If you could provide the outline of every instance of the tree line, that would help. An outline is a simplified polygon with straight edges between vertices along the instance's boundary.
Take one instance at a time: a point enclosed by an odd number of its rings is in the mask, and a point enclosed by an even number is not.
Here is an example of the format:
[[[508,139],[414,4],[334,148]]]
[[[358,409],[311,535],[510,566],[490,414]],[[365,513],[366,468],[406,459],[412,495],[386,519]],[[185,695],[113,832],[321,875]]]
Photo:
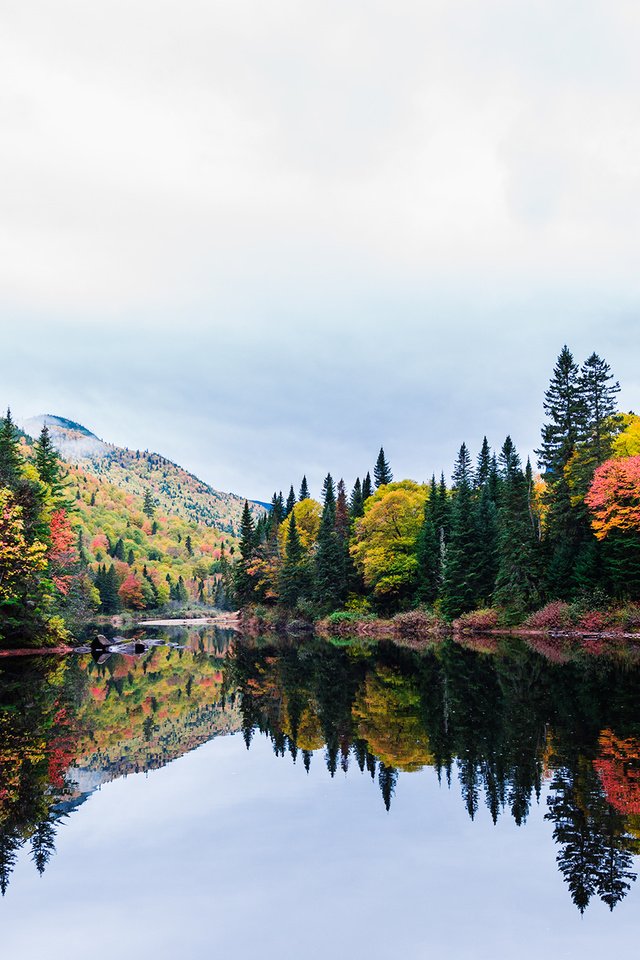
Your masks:
[[[356,479],[350,492],[328,472],[319,502],[312,499],[304,476],[297,495],[292,484],[287,497],[274,493],[269,514],[255,523],[246,504],[242,519],[239,557],[233,569],[232,583],[238,605],[261,604],[312,618],[340,610],[386,614],[424,605],[451,619],[480,608],[495,607],[513,622],[551,601],[590,600],[596,607],[609,600],[640,600],[640,417],[619,414],[616,400],[620,389],[606,361],[593,352],[580,366],[566,345],[557,359],[543,403],[545,416],[535,470],[528,458],[524,463],[510,435],[495,452],[485,437],[476,456],[462,442],[448,483],[443,473],[424,484],[409,480],[396,482],[382,447],[372,472]]]

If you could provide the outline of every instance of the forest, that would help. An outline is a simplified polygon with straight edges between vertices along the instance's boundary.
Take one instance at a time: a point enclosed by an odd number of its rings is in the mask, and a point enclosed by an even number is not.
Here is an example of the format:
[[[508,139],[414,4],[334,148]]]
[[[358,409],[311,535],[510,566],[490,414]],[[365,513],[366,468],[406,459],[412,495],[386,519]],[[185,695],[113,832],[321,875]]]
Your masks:
[[[333,623],[421,610],[448,622],[460,620],[470,628],[517,624],[529,618],[531,627],[560,627],[572,624],[594,631],[615,623],[633,627],[640,622],[634,602],[640,599],[640,416],[618,412],[617,395],[620,389],[606,361],[593,352],[580,366],[566,345],[557,359],[543,403],[545,417],[535,466],[521,458],[510,435],[495,452],[485,438],[476,456],[462,443],[448,483],[443,472],[426,483],[394,478],[383,448],[372,470],[355,479],[349,494],[343,481],[326,474],[320,502],[310,498],[305,477],[297,494],[292,484],[287,498],[274,494],[270,513],[255,523],[247,508],[243,518],[239,560],[232,570],[236,600],[267,620],[287,611],[304,620],[333,615]]]
[[[80,626],[92,618],[128,612],[242,608],[246,616],[265,624],[327,620],[338,631],[378,618],[398,617],[434,626],[455,623],[477,630],[525,624],[536,629],[634,630],[640,623],[640,416],[618,411],[618,386],[606,361],[593,352],[580,366],[565,345],[558,358],[542,402],[545,417],[535,463],[523,460],[510,436],[494,451],[485,438],[476,454],[463,442],[448,480],[443,472],[427,481],[395,480],[383,448],[374,465],[348,487],[327,472],[320,499],[313,499],[305,476],[297,490],[275,494],[268,512],[245,503],[238,535],[167,510],[150,481],[145,488],[137,474],[133,492],[104,473],[61,459],[45,423],[36,441],[19,431],[9,411],[0,422],[0,642],[6,646],[51,645],[67,641]]]

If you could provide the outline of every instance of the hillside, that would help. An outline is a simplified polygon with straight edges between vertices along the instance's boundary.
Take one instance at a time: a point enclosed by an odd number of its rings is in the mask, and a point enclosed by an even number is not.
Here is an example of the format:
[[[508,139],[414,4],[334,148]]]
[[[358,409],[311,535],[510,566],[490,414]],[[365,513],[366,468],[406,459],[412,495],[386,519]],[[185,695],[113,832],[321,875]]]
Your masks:
[[[125,491],[135,498],[143,498],[147,490],[151,492],[156,506],[161,513],[181,518],[192,523],[203,524],[234,536],[238,534],[244,498],[237,495],[216,490],[178,465],[154,452],[126,449],[103,441],[82,425],[55,415],[43,415],[26,420],[21,426],[28,435],[36,438],[45,422],[48,426],[53,443],[64,460],[80,468],[84,474],[89,474]],[[253,501],[249,503],[255,518],[265,512],[263,505]]]

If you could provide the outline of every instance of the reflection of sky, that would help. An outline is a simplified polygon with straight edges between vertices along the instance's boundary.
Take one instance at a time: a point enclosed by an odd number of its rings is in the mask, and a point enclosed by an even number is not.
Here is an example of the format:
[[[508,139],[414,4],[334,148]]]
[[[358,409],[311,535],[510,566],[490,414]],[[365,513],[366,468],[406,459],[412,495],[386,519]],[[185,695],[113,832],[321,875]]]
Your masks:
[[[382,958],[479,960],[512,957],[600,958],[624,950],[638,933],[636,889],[612,913],[595,899],[581,918],[556,868],[551,824],[543,822],[545,803],[533,808],[526,826],[518,829],[507,814],[494,827],[484,807],[471,823],[457,790],[439,786],[433,769],[400,776],[389,815],[385,810],[377,784],[355,767],[331,780],[320,754],[314,755],[309,776],[300,761],[275,757],[266,739],[255,739],[248,753],[240,735],[216,739],[158,771],[109,783],[89,799],[58,832],[57,851],[41,879],[24,850],[0,909],[3,958],[144,958],[196,960],[231,955],[240,958]]]

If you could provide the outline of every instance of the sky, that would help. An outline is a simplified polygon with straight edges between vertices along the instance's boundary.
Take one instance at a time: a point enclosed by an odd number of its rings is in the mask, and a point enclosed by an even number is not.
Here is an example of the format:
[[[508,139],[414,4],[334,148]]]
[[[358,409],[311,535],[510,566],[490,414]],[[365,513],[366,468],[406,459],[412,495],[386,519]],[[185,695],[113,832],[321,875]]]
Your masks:
[[[580,362],[594,350],[607,359],[622,385],[621,407],[640,409],[638,237],[640,230],[640,8],[635,0],[543,0],[519,5],[507,0],[327,1],[319,3],[243,0],[0,0],[0,402],[22,418],[49,412],[80,421],[108,442],[161,452],[220,488],[263,500],[305,474],[316,494],[327,470],[350,483],[371,468],[382,443],[396,476],[423,480],[450,467],[463,439],[475,453],[485,433],[495,447],[510,433],[524,456],[538,445],[543,393],[558,353],[567,342]]]

